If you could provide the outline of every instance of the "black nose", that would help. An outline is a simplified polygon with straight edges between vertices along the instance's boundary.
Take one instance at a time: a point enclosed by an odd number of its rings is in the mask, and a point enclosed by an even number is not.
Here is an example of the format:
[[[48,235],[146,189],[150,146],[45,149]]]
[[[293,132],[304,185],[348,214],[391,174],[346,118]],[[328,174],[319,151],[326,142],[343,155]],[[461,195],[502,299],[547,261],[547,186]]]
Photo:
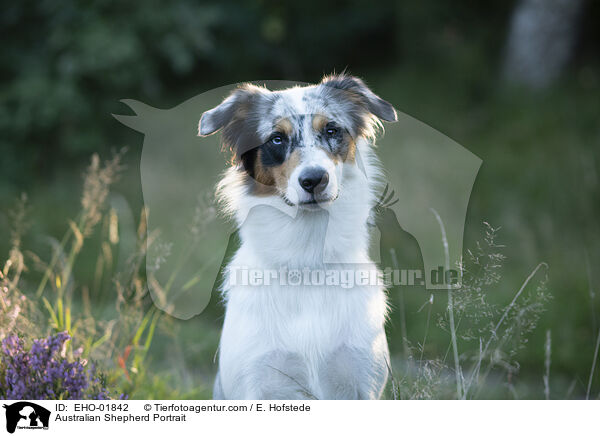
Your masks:
[[[299,183],[302,188],[306,191],[310,193],[319,192],[325,189],[329,181],[329,177],[327,171],[322,168],[318,167],[314,167],[303,170],[299,177]]]

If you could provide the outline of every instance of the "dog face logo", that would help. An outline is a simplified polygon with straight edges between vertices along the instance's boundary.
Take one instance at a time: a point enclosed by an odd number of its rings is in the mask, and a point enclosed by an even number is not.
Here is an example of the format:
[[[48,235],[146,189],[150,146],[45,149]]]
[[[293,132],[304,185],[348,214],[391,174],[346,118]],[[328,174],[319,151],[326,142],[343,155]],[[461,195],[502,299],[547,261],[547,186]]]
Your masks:
[[[48,429],[49,425],[49,420],[51,412],[43,407],[31,402],[22,401],[8,405],[4,405],[6,417],[6,428],[8,433],[14,433],[17,428],[22,429]]]

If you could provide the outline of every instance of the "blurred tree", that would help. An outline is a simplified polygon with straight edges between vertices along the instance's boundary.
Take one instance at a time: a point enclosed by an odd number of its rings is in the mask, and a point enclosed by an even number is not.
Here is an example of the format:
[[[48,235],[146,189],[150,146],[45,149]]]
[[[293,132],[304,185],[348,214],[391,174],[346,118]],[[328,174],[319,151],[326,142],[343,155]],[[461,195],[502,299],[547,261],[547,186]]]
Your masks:
[[[171,7],[163,0],[145,1],[143,9],[137,2],[100,0],[84,5],[73,0],[61,2],[26,0],[3,5],[0,34],[5,44],[0,64],[2,80],[0,114],[1,144],[4,154],[0,169],[5,175],[16,176],[46,170],[58,160],[63,161],[85,156],[108,145],[114,137],[111,133],[114,121],[110,119],[110,113],[119,98],[139,94],[158,97],[166,84],[161,80],[191,72],[199,60],[207,60],[214,48],[210,30],[219,20],[218,10],[188,0]]]
[[[23,186],[35,172],[49,175],[58,164],[68,166],[89,156],[91,152],[122,145],[123,130],[115,129],[115,123],[109,113],[121,111],[118,101],[123,98],[135,98],[159,105],[172,105],[214,86],[255,79],[280,79],[313,80],[335,68],[390,62],[382,53],[393,53],[394,2],[387,0],[363,9],[357,0],[334,4],[312,1],[283,3],[269,0],[233,2],[229,0],[216,2],[150,0],[142,4],[129,0],[97,0],[83,4],[77,1],[25,0],[4,4],[0,21],[0,36],[4,42],[3,55],[0,59],[0,121],[2,157],[0,167],[4,179]]]
[[[577,24],[580,18],[580,13],[584,0],[521,0],[514,11],[508,36],[507,51],[504,69],[504,73],[509,80],[524,84],[536,88],[547,86],[558,77],[570,59],[578,32]]]

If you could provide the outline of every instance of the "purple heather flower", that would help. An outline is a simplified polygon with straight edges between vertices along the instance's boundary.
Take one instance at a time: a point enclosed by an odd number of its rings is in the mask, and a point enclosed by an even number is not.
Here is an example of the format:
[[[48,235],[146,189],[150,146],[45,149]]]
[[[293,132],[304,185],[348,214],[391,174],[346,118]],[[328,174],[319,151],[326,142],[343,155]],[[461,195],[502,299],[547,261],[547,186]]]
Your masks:
[[[15,335],[9,336],[2,340],[2,360],[0,364],[0,397],[4,399],[54,399],[58,398],[69,399],[109,399],[108,392],[104,386],[93,365],[85,368],[86,361],[78,359],[70,363],[61,353],[70,337],[67,332],[61,332],[47,338],[34,340],[29,350],[26,350],[22,339]]]

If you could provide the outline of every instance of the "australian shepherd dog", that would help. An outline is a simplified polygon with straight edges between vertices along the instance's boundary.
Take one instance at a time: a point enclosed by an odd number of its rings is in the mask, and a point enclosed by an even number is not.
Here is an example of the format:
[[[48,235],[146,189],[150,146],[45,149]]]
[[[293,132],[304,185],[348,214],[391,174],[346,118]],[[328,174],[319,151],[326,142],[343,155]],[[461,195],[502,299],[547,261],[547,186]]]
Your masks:
[[[217,196],[224,211],[234,219],[239,230],[241,245],[227,266],[222,288],[226,311],[219,349],[219,368],[214,387],[214,399],[380,399],[388,377],[389,355],[384,327],[387,307],[385,290],[379,280],[363,279],[381,274],[369,257],[369,221],[382,179],[380,166],[374,152],[374,139],[383,121],[397,121],[394,107],[376,95],[358,78],[346,75],[326,76],[319,84],[273,91],[250,84],[239,86],[217,106],[203,113],[199,123],[199,135],[206,136],[221,130],[223,145],[232,151],[234,158],[217,187]],[[339,278],[349,271],[358,278],[352,286],[342,286]],[[264,280],[243,280],[241,271]]]

